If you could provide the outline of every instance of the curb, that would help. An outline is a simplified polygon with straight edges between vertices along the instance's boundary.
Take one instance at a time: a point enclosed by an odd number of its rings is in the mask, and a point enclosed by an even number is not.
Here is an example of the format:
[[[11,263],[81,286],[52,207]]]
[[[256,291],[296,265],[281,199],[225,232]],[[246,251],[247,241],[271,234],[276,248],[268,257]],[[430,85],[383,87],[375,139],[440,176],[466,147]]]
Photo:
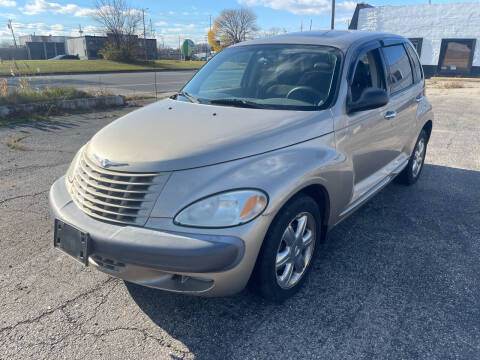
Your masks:
[[[0,118],[7,118],[13,115],[18,114],[41,112],[49,112],[53,110],[72,110],[89,109],[101,107],[110,107],[123,106],[126,104],[126,100],[124,96],[119,95],[115,96],[110,96],[95,98],[81,98],[66,100],[58,100],[42,102],[36,102],[24,104],[4,105],[0,106]]]

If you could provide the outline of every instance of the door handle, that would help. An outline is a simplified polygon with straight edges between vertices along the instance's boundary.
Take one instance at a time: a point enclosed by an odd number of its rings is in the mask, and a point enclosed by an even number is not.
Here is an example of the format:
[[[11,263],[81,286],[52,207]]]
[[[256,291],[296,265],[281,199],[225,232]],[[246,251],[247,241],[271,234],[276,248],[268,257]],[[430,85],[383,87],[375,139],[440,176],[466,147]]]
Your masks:
[[[421,102],[424,98],[424,96],[420,95],[416,97],[415,100],[417,102]]]
[[[389,120],[395,117],[396,117],[397,113],[394,111],[388,111],[384,116],[385,119]]]

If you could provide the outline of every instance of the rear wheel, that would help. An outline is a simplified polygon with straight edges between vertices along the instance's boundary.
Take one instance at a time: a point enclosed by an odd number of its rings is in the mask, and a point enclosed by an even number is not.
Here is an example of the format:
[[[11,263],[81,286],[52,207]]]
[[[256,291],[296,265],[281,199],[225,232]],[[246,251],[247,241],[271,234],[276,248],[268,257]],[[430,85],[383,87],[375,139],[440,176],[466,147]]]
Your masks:
[[[422,130],[417,140],[415,147],[407,165],[404,170],[400,173],[396,179],[399,182],[406,185],[413,185],[417,181],[421,174],[423,167],[426,154],[427,145],[428,141],[428,137],[426,131]]]
[[[311,267],[311,263],[315,256],[321,233],[321,213],[317,203],[310,197],[302,194],[296,196],[286,204],[272,222],[261,249],[253,275],[253,283],[257,291],[266,298],[276,302],[281,302],[294,295],[302,286]]]

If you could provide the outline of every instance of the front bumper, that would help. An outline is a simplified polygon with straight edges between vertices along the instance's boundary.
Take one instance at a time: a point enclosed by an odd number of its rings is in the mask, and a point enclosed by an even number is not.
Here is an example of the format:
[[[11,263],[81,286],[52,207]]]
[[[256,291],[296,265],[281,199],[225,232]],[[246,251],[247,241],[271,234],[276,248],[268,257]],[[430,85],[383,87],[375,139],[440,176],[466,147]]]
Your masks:
[[[246,271],[236,271],[245,255],[245,243],[240,237],[229,236],[183,233],[157,230],[145,228],[112,224],[93,219],[76,206],[66,188],[64,176],[55,182],[50,191],[50,205],[54,216],[60,220],[88,233],[91,239],[91,252],[88,262],[102,271],[114,276],[143,285],[171,291],[198,294],[224,295],[238,291],[246,284]],[[233,276],[241,274],[239,279],[229,279],[229,273]]]

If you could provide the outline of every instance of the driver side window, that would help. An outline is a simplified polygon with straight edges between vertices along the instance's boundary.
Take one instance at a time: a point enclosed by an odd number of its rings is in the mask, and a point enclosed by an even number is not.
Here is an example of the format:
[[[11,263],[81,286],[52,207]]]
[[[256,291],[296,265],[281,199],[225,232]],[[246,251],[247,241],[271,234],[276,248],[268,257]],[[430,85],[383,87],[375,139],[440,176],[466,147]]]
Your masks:
[[[354,74],[350,90],[351,92],[351,99],[353,103],[358,100],[365,89],[370,88],[378,88],[386,90],[384,76],[380,58],[379,49],[374,49],[363,54],[358,61]]]

